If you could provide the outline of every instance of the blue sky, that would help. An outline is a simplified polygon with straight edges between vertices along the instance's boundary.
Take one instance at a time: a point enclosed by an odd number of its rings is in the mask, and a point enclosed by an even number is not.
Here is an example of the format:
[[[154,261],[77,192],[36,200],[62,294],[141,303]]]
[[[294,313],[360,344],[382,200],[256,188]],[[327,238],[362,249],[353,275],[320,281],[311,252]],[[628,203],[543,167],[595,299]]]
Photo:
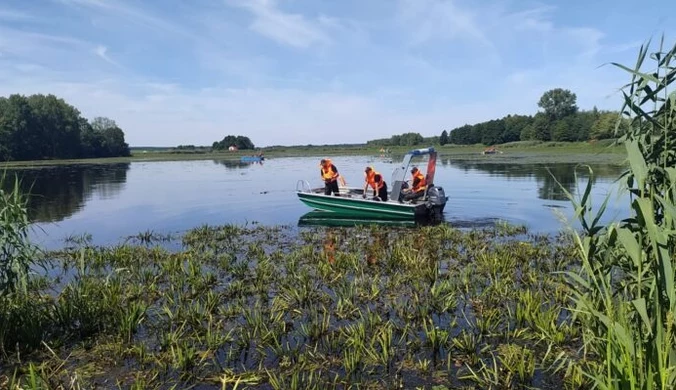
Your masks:
[[[628,80],[628,75],[613,66],[600,66],[611,61],[633,65],[639,46],[651,36],[656,44],[663,32],[672,46],[676,37],[676,0],[657,0],[639,4],[623,0],[567,1],[411,0],[5,0],[0,3],[0,95],[53,93],[77,107],[86,117],[107,116],[117,121],[131,146],[192,144],[207,145],[229,134],[248,135],[257,146],[359,142],[414,130],[428,137],[467,123],[474,123],[511,114],[534,114],[541,93],[556,86],[575,91],[580,108],[619,109],[621,102],[616,90]]]

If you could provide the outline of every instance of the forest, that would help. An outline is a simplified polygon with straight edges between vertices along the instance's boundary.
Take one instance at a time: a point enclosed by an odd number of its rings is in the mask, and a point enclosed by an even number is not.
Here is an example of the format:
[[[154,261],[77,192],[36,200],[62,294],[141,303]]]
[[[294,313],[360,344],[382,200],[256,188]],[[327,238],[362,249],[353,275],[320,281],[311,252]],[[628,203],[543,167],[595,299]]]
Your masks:
[[[625,119],[621,119],[619,111],[601,111],[595,107],[591,110],[580,110],[576,104],[577,96],[569,90],[558,88],[547,91],[543,94],[538,103],[541,110],[534,115],[509,115],[500,119],[496,119],[472,125],[466,124],[448,132],[444,130],[439,137],[439,144],[477,144],[492,145],[518,141],[532,140],[547,141],[584,141],[614,138],[616,127],[621,135],[629,129],[629,122]]]
[[[69,159],[130,156],[130,151],[123,131],[111,118],[97,117],[90,121],[83,117],[78,109],[52,94],[47,95],[39,94],[28,96],[14,94],[7,97],[0,97],[0,161],[18,161],[52,159]]]

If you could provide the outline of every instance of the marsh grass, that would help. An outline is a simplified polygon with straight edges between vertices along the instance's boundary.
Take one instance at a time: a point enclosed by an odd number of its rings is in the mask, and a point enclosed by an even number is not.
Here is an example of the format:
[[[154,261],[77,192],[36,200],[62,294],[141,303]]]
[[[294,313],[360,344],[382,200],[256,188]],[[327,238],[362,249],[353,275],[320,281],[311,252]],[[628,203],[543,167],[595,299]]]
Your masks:
[[[565,288],[563,277],[550,272],[569,268],[575,254],[565,239],[529,235],[522,227],[501,226],[464,232],[442,225],[411,230],[376,227],[306,229],[298,233],[286,227],[201,226],[177,238],[179,250],[167,250],[144,239],[109,247],[96,247],[88,240],[72,240],[65,249],[48,253],[54,276],[45,283],[48,287],[14,316],[33,323],[14,336],[20,343],[7,344],[3,372],[17,372],[14,382],[30,389],[31,367],[46,367],[40,374],[50,386],[64,385],[75,375],[85,388],[98,386],[113,377],[120,388],[182,388],[201,384],[229,388],[344,388],[357,385],[367,388],[413,387],[440,383],[452,388],[463,386],[551,387],[580,382],[575,370],[555,372],[550,366],[565,357],[574,362],[584,359],[570,346],[582,347],[579,329],[572,327],[564,306],[568,295],[555,292]],[[70,356],[69,363],[60,367],[55,356]]]

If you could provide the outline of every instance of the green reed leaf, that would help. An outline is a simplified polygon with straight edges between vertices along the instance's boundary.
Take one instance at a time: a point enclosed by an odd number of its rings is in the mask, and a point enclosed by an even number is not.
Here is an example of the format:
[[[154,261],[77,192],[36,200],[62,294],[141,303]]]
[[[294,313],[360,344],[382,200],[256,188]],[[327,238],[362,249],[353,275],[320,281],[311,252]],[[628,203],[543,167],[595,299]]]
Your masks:
[[[645,298],[640,298],[632,301],[632,303],[636,309],[640,316],[650,336],[652,334],[652,330],[651,321],[650,321],[646,306],[646,302]]]
[[[638,141],[634,140],[625,143],[625,148],[626,146],[631,171],[633,175],[638,182],[639,188],[643,188],[648,174],[648,168],[646,163],[640,150],[638,145]]]

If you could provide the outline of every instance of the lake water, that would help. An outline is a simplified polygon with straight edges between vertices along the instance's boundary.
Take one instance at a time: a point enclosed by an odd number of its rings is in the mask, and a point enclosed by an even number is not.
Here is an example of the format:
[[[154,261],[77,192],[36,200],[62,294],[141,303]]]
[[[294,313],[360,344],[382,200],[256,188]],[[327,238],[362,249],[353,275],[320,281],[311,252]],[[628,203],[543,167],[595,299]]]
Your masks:
[[[304,178],[314,186],[323,186],[319,177],[319,158],[293,158],[271,158],[261,164],[211,160],[164,162],[139,162],[115,164],[60,166],[17,170],[23,177],[25,187],[32,183],[31,215],[36,224],[33,239],[43,247],[52,248],[61,246],[65,237],[90,233],[95,243],[107,244],[120,242],[131,235],[150,230],[159,233],[175,234],[205,224],[248,223],[298,225],[300,218],[311,210],[297,199],[295,191],[297,181]],[[449,198],[444,215],[445,222],[458,227],[486,226],[500,220],[526,225],[533,232],[555,233],[563,227],[556,214],[571,216],[571,206],[549,172],[570,191],[575,192],[574,164],[534,165],[455,161],[440,157],[437,163],[435,181],[437,186],[442,186]],[[349,156],[332,158],[349,186],[363,186],[363,167],[371,164],[388,179],[400,160],[396,157],[393,164],[372,156]],[[593,166],[596,175],[593,197],[598,202],[617,186],[613,182],[621,172],[617,167],[609,166]],[[627,202],[612,197],[605,219],[624,216]],[[583,186],[587,178],[586,174],[579,177],[578,185]]]

